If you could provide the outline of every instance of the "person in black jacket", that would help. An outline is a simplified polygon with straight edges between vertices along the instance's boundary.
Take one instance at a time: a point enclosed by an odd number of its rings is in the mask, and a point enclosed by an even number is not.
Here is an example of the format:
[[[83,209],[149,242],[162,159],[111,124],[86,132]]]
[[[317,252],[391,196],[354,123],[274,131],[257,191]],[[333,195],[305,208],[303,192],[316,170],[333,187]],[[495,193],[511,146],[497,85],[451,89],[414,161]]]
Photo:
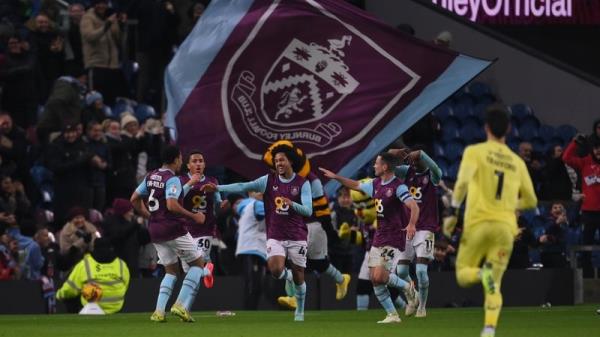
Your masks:
[[[140,247],[140,239],[144,240],[144,233],[140,233],[146,230],[138,223],[133,211],[133,207],[130,201],[126,199],[118,198],[113,201],[112,208],[112,213],[107,216],[103,224],[104,233],[114,247],[116,255],[120,258],[125,261],[130,271],[131,277],[137,277],[139,273],[138,268],[138,263]]]
[[[89,151],[86,145],[78,135],[75,125],[67,125],[64,130],[63,134],[56,139],[49,145],[45,155],[47,168],[54,173],[54,188],[55,192],[54,203],[54,216],[55,224],[60,225],[66,222],[66,214],[69,209],[77,205],[89,209],[90,205],[89,197],[90,193],[89,174],[94,154]]]
[[[90,183],[90,199],[92,208],[103,212],[106,201],[106,189],[107,173],[111,168],[111,162],[112,162],[110,150],[104,138],[102,131],[102,127],[97,121],[92,121],[87,124],[86,133],[87,147],[90,152],[94,155],[91,160]]]
[[[131,164],[133,160],[128,145],[122,141],[120,123],[115,120],[106,120],[103,124],[104,130],[112,161],[111,168],[108,173],[107,198],[107,203],[110,204],[116,198],[128,198],[137,185],[136,178],[136,172],[134,168]]]

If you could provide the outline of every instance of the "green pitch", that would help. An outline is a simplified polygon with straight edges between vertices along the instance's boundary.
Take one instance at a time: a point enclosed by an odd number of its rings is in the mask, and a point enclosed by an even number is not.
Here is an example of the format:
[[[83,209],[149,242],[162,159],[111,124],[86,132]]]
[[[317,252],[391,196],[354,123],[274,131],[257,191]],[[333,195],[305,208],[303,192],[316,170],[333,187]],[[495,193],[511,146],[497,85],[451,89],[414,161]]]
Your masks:
[[[116,336],[135,337],[183,337],[187,336],[202,337],[267,337],[271,336],[280,337],[288,336],[309,337],[321,336],[334,337],[403,336],[446,337],[479,337],[482,321],[482,308],[471,308],[467,309],[429,309],[427,319],[404,318],[401,324],[379,325],[375,322],[385,316],[383,310],[372,310],[365,312],[343,311],[307,311],[304,323],[294,323],[292,312],[279,311],[273,312],[239,312],[233,317],[217,317],[214,312],[194,312],[196,323],[182,323],[170,315],[167,323],[154,323],[149,320],[150,313],[140,314],[119,314],[111,316],[93,317],[85,317],[73,315],[0,315],[0,337],[35,337],[39,336],[74,337]],[[505,308],[502,312],[500,326],[496,335],[500,337],[554,337],[600,336],[600,315],[596,314],[596,306],[588,306],[541,308]]]

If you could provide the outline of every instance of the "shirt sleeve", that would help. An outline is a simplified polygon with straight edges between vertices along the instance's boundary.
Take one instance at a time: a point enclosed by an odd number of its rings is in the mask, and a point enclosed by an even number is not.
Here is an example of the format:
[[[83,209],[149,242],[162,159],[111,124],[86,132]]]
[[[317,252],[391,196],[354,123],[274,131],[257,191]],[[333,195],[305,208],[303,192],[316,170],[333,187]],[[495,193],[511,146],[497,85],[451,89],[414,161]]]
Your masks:
[[[401,166],[397,166],[395,170],[395,175],[400,178],[403,179],[404,179],[406,175],[409,168],[409,165],[399,165]]]
[[[322,197],[324,194],[323,187],[322,183],[320,179],[316,179],[311,182],[311,190],[312,198],[314,199]]]
[[[189,184],[184,184],[182,188],[184,196],[186,196],[193,187],[194,186],[187,185]]]
[[[373,181],[372,179],[366,182],[360,182],[359,187],[360,190],[364,192],[367,196],[372,197],[373,197]]]
[[[408,201],[413,199],[406,185],[402,184],[397,187],[396,194],[397,198],[404,203]]]
[[[295,202],[292,203],[292,209],[298,213],[303,216],[308,217],[312,214],[312,198],[311,185],[306,180],[302,186],[301,193],[301,199],[302,205]]]
[[[223,185],[218,185],[218,192],[235,193],[245,193],[251,191],[264,193],[266,189],[268,176],[265,175],[255,180],[250,182],[238,183]]]
[[[180,179],[177,177],[171,177],[166,183],[166,199],[178,199],[181,194],[183,190]]]
[[[562,156],[562,158],[563,162],[577,170],[581,171],[583,169],[584,163],[584,159],[577,156],[576,151],[577,153],[577,144],[573,140],[567,147],[564,152]]]
[[[438,185],[441,179],[442,175],[442,171],[432,158],[427,155],[424,151],[421,151],[421,159],[425,165],[430,171],[430,175],[431,181],[434,185]]]
[[[475,154],[473,152],[473,148],[467,147],[464,151],[458,174],[457,180],[453,189],[452,206],[456,208],[460,207],[466,196],[469,181],[471,181],[476,173],[477,169],[477,162]]]
[[[136,191],[137,194],[144,196],[148,195],[148,192],[146,184],[146,176],[141,183],[138,186],[135,191]]]
[[[264,203],[263,201],[258,200],[254,202],[254,214],[257,220],[259,220],[259,221],[265,218],[265,214]]]

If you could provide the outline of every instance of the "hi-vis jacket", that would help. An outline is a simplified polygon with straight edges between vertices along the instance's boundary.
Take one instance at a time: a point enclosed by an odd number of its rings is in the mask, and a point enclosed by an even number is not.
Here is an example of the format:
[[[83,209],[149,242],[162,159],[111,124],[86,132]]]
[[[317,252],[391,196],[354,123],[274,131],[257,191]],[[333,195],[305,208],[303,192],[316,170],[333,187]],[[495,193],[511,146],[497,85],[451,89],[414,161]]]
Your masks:
[[[56,296],[58,300],[80,296],[82,306],[88,303],[81,295],[81,291],[85,283],[96,283],[102,290],[102,295],[98,303],[104,312],[108,314],[114,313],[120,311],[124,302],[124,297],[127,291],[130,279],[130,275],[127,265],[119,258],[115,258],[111,263],[97,263],[90,254],[86,254],[82,260],[74,267],[68,278],[58,291]]]

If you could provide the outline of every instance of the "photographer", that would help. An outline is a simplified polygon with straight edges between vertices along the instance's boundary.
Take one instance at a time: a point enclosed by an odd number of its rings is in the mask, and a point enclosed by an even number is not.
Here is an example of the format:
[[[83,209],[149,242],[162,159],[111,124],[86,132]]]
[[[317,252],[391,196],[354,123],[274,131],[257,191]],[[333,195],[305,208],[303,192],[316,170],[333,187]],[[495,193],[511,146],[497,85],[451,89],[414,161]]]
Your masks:
[[[594,243],[594,238],[596,233],[600,228],[600,138],[596,137],[588,137],[592,142],[588,142],[591,147],[591,153],[582,158],[576,155],[578,148],[586,144],[586,137],[580,134],[569,144],[562,157],[565,163],[577,170],[582,179],[583,202],[581,207],[582,213],[581,217],[583,224],[583,244],[590,245]],[[592,273],[591,255],[589,252],[583,254],[582,264],[583,264],[584,277],[591,277]]]
[[[59,240],[60,248],[60,254],[66,258],[67,262],[65,268],[69,268],[83,257],[84,254],[92,251],[93,247],[94,241],[98,236],[96,227],[94,225],[87,221],[87,210],[81,207],[73,207],[68,213],[69,222],[67,222],[61,231]]]

